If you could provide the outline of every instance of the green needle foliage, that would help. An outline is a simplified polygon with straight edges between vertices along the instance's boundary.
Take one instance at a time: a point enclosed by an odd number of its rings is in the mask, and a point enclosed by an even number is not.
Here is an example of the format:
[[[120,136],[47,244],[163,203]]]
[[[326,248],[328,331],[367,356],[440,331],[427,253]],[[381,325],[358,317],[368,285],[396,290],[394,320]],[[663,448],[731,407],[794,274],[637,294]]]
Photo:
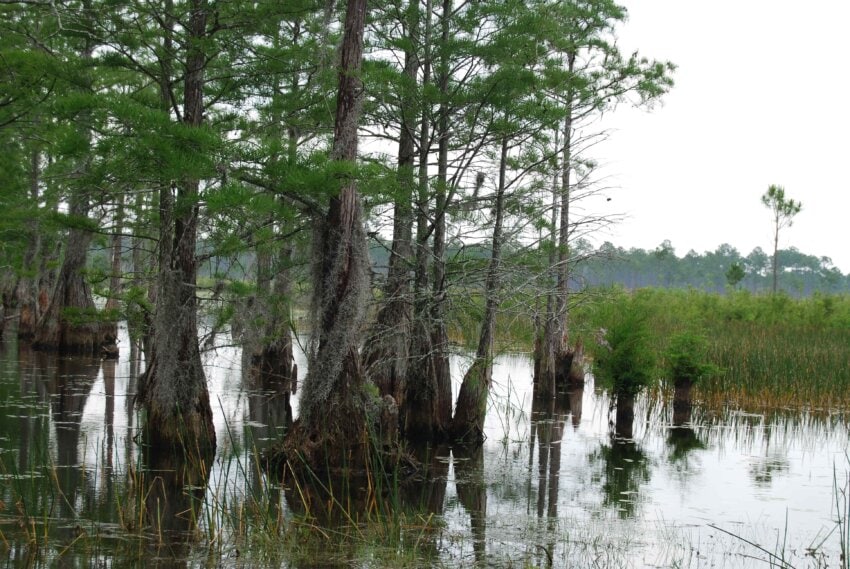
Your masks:
[[[596,376],[601,385],[609,387],[616,395],[633,396],[649,385],[654,375],[656,359],[652,344],[650,312],[647,306],[635,298],[628,298],[612,308],[601,320],[602,325],[600,329],[603,340],[597,347],[594,354]]]
[[[684,384],[692,384],[704,377],[718,372],[718,368],[708,362],[708,341],[704,336],[693,332],[681,332],[671,337],[666,354],[667,363],[672,381],[677,386]]]

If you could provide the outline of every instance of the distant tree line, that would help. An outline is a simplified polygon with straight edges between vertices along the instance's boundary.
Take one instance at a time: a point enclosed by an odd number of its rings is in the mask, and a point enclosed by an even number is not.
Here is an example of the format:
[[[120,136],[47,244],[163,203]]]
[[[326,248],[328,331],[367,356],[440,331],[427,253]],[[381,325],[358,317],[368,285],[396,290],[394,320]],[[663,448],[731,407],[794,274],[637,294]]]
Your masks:
[[[701,253],[691,250],[682,256],[678,256],[671,242],[667,239],[653,250],[618,247],[607,241],[597,248],[585,241],[576,242],[574,255],[582,260],[573,273],[578,285],[602,286],[619,284],[630,289],[645,287],[685,288],[691,287],[711,292],[721,293],[734,288],[745,289],[755,293],[771,291],[773,286],[772,257],[758,246],[745,256],[731,245],[723,243],[714,250]],[[806,296],[816,293],[850,293],[850,275],[842,274],[829,257],[806,254],[793,247],[778,250],[778,290],[795,297]]]

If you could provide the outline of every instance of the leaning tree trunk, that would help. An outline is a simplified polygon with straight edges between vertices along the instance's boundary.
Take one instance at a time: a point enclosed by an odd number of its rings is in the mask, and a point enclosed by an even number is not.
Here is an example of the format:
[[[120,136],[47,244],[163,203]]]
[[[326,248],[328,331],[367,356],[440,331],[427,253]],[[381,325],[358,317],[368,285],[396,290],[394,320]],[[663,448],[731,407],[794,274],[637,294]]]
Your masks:
[[[491,254],[485,286],[485,309],[478,346],[474,362],[464,377],[457,400],[452,427],[452,435],[456,440],[473,443],[483,442],[485,417],[492,378],[492,363],[496,313],[498,306],[498,295],[500,284],[501,253],[506,182],[506,169],[508,149],[507,136],[503,136],[501,147],[499,179],[494,206],[494,223]]]
[[[399,406],[403,406],[411,337],[411,324],[413,305],[411,297],[410,276],[413,258],[412,240],[414,175],[416,98],[415,92],[419,62],[414,46],[418,43],[419,0],[410,1],[406,16],[409,42],[405,50],[404,83],[400,110],[400,128],[398,158],[398,195],[394,203],[393,238],[386,285],[384,289],[385,301],[378,314],[365,349],[364,361],[367,374],[382,395],[391,395]]]
[[[153,321],[152,353],[144,376],[140,381],[138,399],[147,416],[143,429],[146,443],[157,448],[182,449],[201,459],[210,459],[214,453],[216,440],[208,391],[198,344],[196,285],[196,246],[199,211],[198,201],[199,179],[186,179],[177,184],[160,188],[160,208],[159,272],[156,285],[156,306]],[[187,56],[184,99],[184,122],[187,127],[199,128],[203,121],[203,91],[206,56],[202,46],[206,35],[207,6],[205,0],[193,0],[188,29],[190,45]],[[178,210],[176,200],[184,205]]]
[[[283,453],[297,478],[303,479],[307,473],[333,475],[345,468],[359,469],[365,466],[368,449],[368,433],[364,381],[358,349],[358,343],[370,294],[368,249],[360,200],[355,178],[343,179],[339,194],[331,199],[326,215],[316,223],[313,248],[313,265],[314,295],[312,309],[314,319],[307,373],[300,400],[300,417],[284,438]],[[361,68],[366,7],[366,0],[348,0],[341,55],[332,159],[353,163],[357,156],[357,132],[362,100]]]

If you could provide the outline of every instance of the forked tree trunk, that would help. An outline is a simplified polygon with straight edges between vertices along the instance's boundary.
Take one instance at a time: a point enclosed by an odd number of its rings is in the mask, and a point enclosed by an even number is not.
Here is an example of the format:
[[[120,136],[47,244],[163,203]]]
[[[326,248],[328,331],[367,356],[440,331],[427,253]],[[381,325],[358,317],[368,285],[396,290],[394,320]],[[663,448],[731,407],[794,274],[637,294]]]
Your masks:
[[[415,268],[413,320],[411,330],[410,358],[403,404],[400,409],[400,420],[405,437],[414,441],[431,442],[445,438],[450,428],[450,399],[448,418],[441,400],[438,374],[442,374],[442,358],[435,355],[431,308],[433,292],[429,285],[428,271],[431,266],[432,252],[429,246],[431,208],[428,167],[430,154],[431,136],[430,109],[423,105],[421,109],[421,122],[419,134],[419,154],[417,199]],[[426,0],[424,16],[422,76],[423,93],[431,81],[432,1]]]
[[[538,366],[542,371],[540,396],[554,396],[550,384],[553,373],[555,384],[578,385],[584,383],[584,361],[583,351],[580,345],[570,345],[569,332],[569,252],[571,181],[573,130],[573,114],[574,95],[569,86],[566,96],[566,115],[563,127],[563,139],[561,173],[561,181],[559,191],[559,213],[556,272],[556,290],[554,306],[554,314],[550,312],[547,319],[546,335],[542,342]],[[576,53],[568,53],[568,70],[571,74],[575,66]]]
[[[416,97],[415,93],[419,63],[415,48],[418,41],[419,11],[419,0],[409,1],[406,17],[409,41],[405,50],[404,78],[406,82],[402,96],[398,159],[398,195],[394,202],[393,238],[386,285],[384,289],[384,302],[379,312],[365,348],[364,361],[367,375],[378,388],[381,395],[391,395],[399,406],[403,405],[410,347],[413,304],[411,296],[410,278],[413,261],[412,233],[413,217],[412,201],[415,185],[414,181]]]
[[[184,179],[176,188],[167,186],[160,189],[160,249],[153,333],[152,352],[145,375],[140,381],[138,398],[147,415],[144,430],[146,443],[160,449],[180,449],[203,460],[210,459],[214,453],[216,440],[208,392],[198,344],[196,285],[196,245],[199,208],[197,204],[199,185],[198,179]],[[190,47],[187,54],[184,100],[184,123],[189,127],[199,127],[203,121],[203,91],[206,56],[202,46],[206,35],[207,5],[205,0],[193,0],[188,29]],[[182,205],[181,209],[176,207],[177,199]]]
[[[285,438],[283,452],[296,477],[301,478],[308,472],[334,474],[345,468],[363,469],[367,457],[368,437],[364,383],[358,346],[370,292],[368,251],[359,195],[355,179],[344,179],[339,194],[331,199],[327,213],[316,225],[313,256],[313,333],[307,373],[300,400],[300,416]],[[362,83],[360,77],[366,9],[366,0],[348,0],[342,45],[332,159],[353,164],[357,156],[357,131],[361,105]]]

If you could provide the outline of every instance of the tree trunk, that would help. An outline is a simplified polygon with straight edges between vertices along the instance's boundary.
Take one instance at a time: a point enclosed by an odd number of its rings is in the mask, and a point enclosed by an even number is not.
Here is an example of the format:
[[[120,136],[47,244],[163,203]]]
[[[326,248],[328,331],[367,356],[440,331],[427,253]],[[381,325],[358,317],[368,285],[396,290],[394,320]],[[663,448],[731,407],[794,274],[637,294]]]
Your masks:
[[[452,390],[448,352],[449,343],[445,319],[445,303],[447,294],[446,275],[446,216],[448,173],[448,152],[450,132],[448,98],[449,77],[451,72],[448,54],[448,44],[450,40],[450,20],[452,13],[453,0],[443,0],[441,19],[441,44],[440,71],[438,79],[438,87],[441,97],[438,128],[438,155],[437,186],[435,192],[435,209],[433,255],[434,259],[433,274],[433,302],[431,311],[432,333],[432,355],[436,377],[436,409],[440,422],[446,426],[452,423]]]
[[[673,408],[673,425],[678,427],[690,422],[692,410],[692,397],[691,393],[692,387],[692,382],[688,380],[676,382],[674,387]]]
[[[160,191],[160,249],[153,333],[152,352],[145,375],[140,381],[138,398],[147,415],[144,430],[146,443],[157,448],[182,449],[202,460],[210,460],[214,454],[216,439],[207,387],[198,344],[196,285],[196,246],[199,211],[198,201],[199,179],[183,179],[178,186],[163,186]],[[184,85],[184,124],[197,129],[203,122],[205,53],[203,47],[206,36],[207,5],[205,0],[193,0],[188,29],[189,38]],[[176,200],[184,205],[178,210]]]
[[[438,384],[431,323],[431,291],[429,287],[428,270],[431,265],[432,252],[428,244],[430,233],[429,221],[430,207],[430,194],[428,170],[431,130],[430,109],[424,102],[425,92],[431,81],[431,49],[432,33],[431,12],[432,0],[426,0],[426,7],[424,12],[425,24],[423,36],[422,89],[423,103],[420,107],[421,119],[419,146],[416,252],[414,300],[414,312],[411,332],[410,363],[408,370],[405,393],[400,411],[401,424],[405,435],[408,439],[425,442],[438,441],[445,437],[450,425],[441,409]]]
[[[556,311],[554,347],[555,381],[559,384],[575,385],[582,384],[584,380],[583,365],[583,352],[580,346],[569,346],[569,246],[570,228],[569,224],[570,210],[573,128],[573,113],[574,98],[572,87],[568,87],[566,102],[566,116],[564,120],[561,195],[558,243]],[[568,70],[571,74],[575,68],[576,53],[568,53]]]
[[[118,333],[119,299],[121,295],[122,275],[122,240],[124,209],[124,193],[118,193],[117,200],[115,218],[111,243],[111,270],[109,290],[109,296],[104,307],[108,322],[104,323],[104,334],[105,338],[104,355],[111,358],[118,357],[117,339]]]
[[[410,1],[406,16],[409,42],[405,51],[404,77],[406,82],[401,103],[398,160],[398,194],[394,204],[393,239],[387,279],[384,294],[385,301],[378,314],[367,344],[364,358],[366,373],[378,388],[381,395],[391,395],[399,406],[403,405],[410,347],[413,304],[411,297],[410,278],[413,259],[412,236],[413,213],[412,204],[415,182],[414,178],[416,97],[415,93],[419,61],[415,48],[418,41],[419,11],[419,0]]]
[[[249,364],[256,387],[266,390],[274,390],[280,394],[280,400],[288,410],[289,424],[292,417],[290,395],[297,390],[297,366],[294,361],[293,346],[290,317],[291,287],[290,267],[292,252],[291,247],[283,246],[278,254],[273,282],[269,283],[268,277],[259,275],[271,270],[270,266],[262,271],[258,268],[258,296],[255,306],[262,306],[257,325],[249,322],[248,327],[259,326],[261,337],[248,342],[244,348],[251,356]],[[258,255],[258,265],[262,255]]]
[[[39,302],[39,256],[45,253],[42,251],[43,243],[37,217],[33,215],[28,224],[29,238],[23,260],[22,270],[15,287],[13,304],[17,305],[18,313],[18,337],[25,340],[32,340],[35,336],[38,321],[43,314]],[[30,179],[30,200],[34,210],[38,208],[40,193],[41,156],[39,152],[33,151],[31,156]]]
[[[778,250],[779,228],[779,224],[780,222],[778,212],[775,221],[774,244],[774,249],[772,261],[772,291],[774,295],[778,292]]]
[[[308,369],[300,401],[300,416],[285,438],[283,451],[295,475],[302,479],[309,472],[331,474],[346,468],[364,468],[368,450],[368,436],[364,382],[358,349],[358,343],[370,292],[368,249],[356,180],[343,179],[339,194],[331,199],[326,216],[316,222],[313,257],[314,294],[312,311],[314,320]],[[342,45],[332,159],[353,163],[357,156],[357,131],[362,99],[361,69],[366,6],[366,0],[348,0]]]
[[[633,438],[634,408],[635,396],[630,394],[616,394],[615,433],[617,437],[630,439]]]
[[[83,276],[92,235],[84,229],[73,227],[68,230],[63,261],[46,310],[38,320],[33,343],[35,349],[57,351],[61,353],[99,354],[105,338],[105,333],[96,310],[88,284]],[[69,215],[79,219],[87,217],[90,208],[88,196],[83,194],[80,187],[75,187],[69,199]],[[90,148],[93,134],[91,112],[83,111],[76,119]],[[81,26],[85,32],[94,28],[95,14],[90,0],[83,0]],[[79,57],[84,61],[91,60],[95,51],[94,33],[84,33],[84,44]],[[87,154],[81,158],[74,176],[81,180],[90,169],[91,156]],[[92,78],[83,76],[82,93],[91,94]]]
[[[557,253],[558,247],[558,233],[557,229],[560,211],[558,159],[556,154],[554,161],[554,170],[552,190],[551,231],[549,242],[549,257],[545,280],[546,292],[546,305],[542,335],[536,335],[534,350],[534,396],[553,399],[556,395],[556,348],[559,343],[558,331],[558,317],[556,309],[556,300],[558,277]],[[557,147],[559,136],[556,128],[555,135],[555,142]]]
[[[106,339],[105,332],[93,300],[90,288],[84,276],[88,248],[92,237],[85,229],[71,228],[68,232],[62,264],[46,310],[38,322],[33,341],[33,348],[39,350],[54,351],[69,354],[99,355]],[[85,197],[76,195],[71,198],[69,212],[71,216],[83,217],[87,215],[89,207]]]
[[[452,437],[459,441],[479,443],[483,441],[484,424],[492,377],[492,365],[496,312],[498,307],[498,296],[500,284],[501,253],[508,150],[507,135],[502,137],[500,160],[499,179],[494,206],[494,222],[491,255],[485,286],[485,308],[475,361],[464,377],[457,400],[452,427]]]

